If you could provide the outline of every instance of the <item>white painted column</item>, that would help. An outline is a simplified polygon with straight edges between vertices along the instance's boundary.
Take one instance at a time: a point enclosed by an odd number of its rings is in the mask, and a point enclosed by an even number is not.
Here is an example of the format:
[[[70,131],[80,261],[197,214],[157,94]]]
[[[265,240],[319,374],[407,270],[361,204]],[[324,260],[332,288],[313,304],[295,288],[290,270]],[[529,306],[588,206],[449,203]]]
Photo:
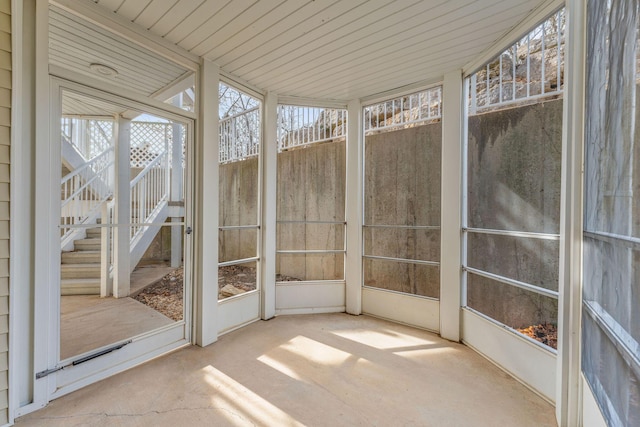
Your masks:
[[[131,120],[119,116],[117,124],[117,140],[115,146],[116,165],[115,163],[115,201],[114,222],[116,226],[114,230],[114,273],[113,296],[119,298],[128,296],[130,292],[130,227],[125,226],[131,222],[130,214],[131,210],[130,177],[130,142]]]
[[[52,164],[53,146],[59,146],[50,143],[49,137],[55,125],[50,122],[50,79],[48,73],[48,3],[25,0],[23,11],[26,22],[23,35],[23,70],[26,74],[25,79],[34,79],[24,83],[25,96],[22,100],[26,108],[24,120],[21,124],[24,128],[22,136],[29,139],[12,144],[11,151],[27,147],[35,140],[33,153],[23,151],[24,161],[29,163],[35,156],[33,183],[35,194],[33,202],[22,202],[23,220],[33,223],[33,250],[23,251],[25,266],[33,268],[33,279],[28,275],[21,277],[26,280],[18,285],[11,270],[11,290],[13,298],[23,298],[20,307],[33,316],[33,321],[24,317],[15,318],[16,322],[26,319],[27,330],[21,329],[22,338],[9,354],[13,363],[10,369],[10,375],[16,370],[25,381],[15,385],[20,407],[17,415],[38,409],[48,403],[50,394],[56,389],[55,378],[50,376],[36,381],[33,374],[55,366],[58,358],[59,332],[51,326],[57,324],[59,317],[59,287],[52,285],[52,279],[59,279],[59,254],[60,248],[58,212],[52,212],[52,207],[59,207],[60,197],[53,189],[51,180],[59,175],[60,164]],[[32,188],[26,186],[29,181],[21,182],[25,187],[17,187],[17,181],[12,181],[12,191],[19,188],[28,199]],[[27,245],[27,235],[11,236],[12,243],[18,240]],[[24,210],[27,204],[34,208],[33,216]],[[20,131],[17,126],[11,130],[12,136]],[[17,254],[12,251],[11,258],[12,264]],[[12,225],[19,223],[12,214]],[[20,348],[28,350],[24,355],[19,353]],[[21,25],[13,29],[14,33],[21,30]],[[12,173],[19,167],[12,163]],[[23,230],[31,225],[21,224]],[[11,209],[14,204],[12,194]],[[31,333],[34,340],[28,339]],[[34,262],[28,262],[33,256]]]
[[[345,197],[346,239],[345,275],[346,287],[346,312],[355,315],[361,314],[362,310],[362,245],[363,173],[362,169],[363,157],[362,107],[359,100],[354,100],[349,102],[347,107],[348,115],[346,154],[346,193]]]
[[[197,143],[197,175],[198,187],[196,192],[197,202],[195,235],[197,239],[197,255],[198,269],[194,306],[196,327],[196,343],[202,347],[217,341],[218,285],[218,234],[219,174],[218,151],[219,102],[218,98],[219,78],[219,66],[209,61],[203,60],[200,76],[200,106],[198,118],[200,133]]]
[[[581,370],[580,366],[581,354],[582,262],[583,202],[583,186],[582,175],[584,132],[584,112],[586,44],[586,4],[581,0],[571,0],[566,3],[567,25],[565,75],[572,77],[565,81],[563,107],[562,175],[561,188],[559,284],[558,313],[558,347],[556,393],[556,417],[559,426],[581,425]]]
[[[172,203],[172,211],[180,211],[184,217],[183,188],[183,177],[182,146],[182,125],[175,123],[172,128],[172,154],[170,190],[170,200]],[[182,233],[183,227],[179,225],[171,226],[171,267],[176,268],[180,266],[182,262]],[[171,222],[181,222],[181,217],[171,217]]]
[[[260,257],[261,267],[260,271],[261,277],[261,316],[264,321],[275,316],[276,298],[276,287],[275,283],[276,269],[276,226],[277,204],[277,112],[278,98],[277,94],[269,92],[265,97],[264,108],[262,151],[262,210],[261,231],[262,235]]]
[[[461,70],[455,70],[444,75],[443,92],[441,188],[441,216],[440,315],[440,333],[443,338],[454,341],[460,341],[461,280],[461,228],[462,206],[462,165],[464,141],[463,127],[465,118],[463,112],[465,99],[463,95],[463,83]]]

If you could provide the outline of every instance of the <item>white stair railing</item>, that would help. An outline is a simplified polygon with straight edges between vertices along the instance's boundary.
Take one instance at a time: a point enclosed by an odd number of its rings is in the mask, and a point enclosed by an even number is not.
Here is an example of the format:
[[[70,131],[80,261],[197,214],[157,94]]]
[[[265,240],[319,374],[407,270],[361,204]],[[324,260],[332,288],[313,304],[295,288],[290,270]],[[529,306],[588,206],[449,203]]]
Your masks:
[[[85,159],[90,159],[108,149],[112,144],[114,128],[114,119],[88,118],[82,118],[63,116],[61,123],[61,129],[63,138],[70,142]]]
[[[73,240],[73,234],[78,230],[77,225],[84,224],[98,216],[102,203],[111,197],[113,193],[110,183],[112,179],[114,159],[112,147],[63,177],[61,181],[61,243],[63,247],[69,242]]]
[[[242,160],[259,155],[260,127],[260,107],[257,106],[250,109],[234,115],[221,119],[219,125],[219,162],[224,163]]]
[[[132,244],[148,227],[146,224],[151,223],[153,218],[164,205],[168,202],[169,194],[169,187],[168,183],[169,175],[169,156],[166,150],[151,161],[130,183],[131,199],[130,222],[132,224],[131,229],[131,240]]]

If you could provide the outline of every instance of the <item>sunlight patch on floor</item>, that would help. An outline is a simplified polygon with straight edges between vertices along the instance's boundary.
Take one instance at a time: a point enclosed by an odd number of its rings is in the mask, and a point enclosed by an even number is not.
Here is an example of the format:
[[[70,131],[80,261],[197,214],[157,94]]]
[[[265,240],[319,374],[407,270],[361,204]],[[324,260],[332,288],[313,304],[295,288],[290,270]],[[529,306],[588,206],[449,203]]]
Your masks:
[[[332,331],[333,334],[346,339],[381,350],[399,349],[406,349],[412,346],[421,346],[425,348],[429,346],[440,344],[437,340],[432,340],[421,338],[391,330],[364,330],[357,329],[353,330],[346,330]]]
[[[216,391],[212,394],[211,401],[214,406],[221,409],[228,419],[231,425],[241,420],[249,422],[257,426],[290,426],[295,427],[304,425],[288,414],[222,372],[209,365],[203,368],[204,380]]]

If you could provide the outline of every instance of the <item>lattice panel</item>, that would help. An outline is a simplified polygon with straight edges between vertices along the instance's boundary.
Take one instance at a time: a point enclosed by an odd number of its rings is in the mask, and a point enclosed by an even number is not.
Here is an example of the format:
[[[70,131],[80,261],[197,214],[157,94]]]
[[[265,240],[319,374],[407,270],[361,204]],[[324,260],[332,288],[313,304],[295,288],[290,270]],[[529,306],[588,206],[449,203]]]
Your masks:
[[[167,150],[172,142],[173,125],[166,123],[140,122],[131,122],[130,150],[131,167],[136,167],[143,168]]]

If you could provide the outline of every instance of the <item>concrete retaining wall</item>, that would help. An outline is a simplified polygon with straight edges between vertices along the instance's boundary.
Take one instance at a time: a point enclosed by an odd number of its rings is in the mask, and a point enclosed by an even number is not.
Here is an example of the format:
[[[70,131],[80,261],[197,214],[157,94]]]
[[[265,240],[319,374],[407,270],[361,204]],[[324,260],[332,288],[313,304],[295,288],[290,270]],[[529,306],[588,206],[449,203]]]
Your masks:
[[[469,118],[468,164],[469,182],[468,196],[469,216],[469,227],[559,234],[562,126],[562,99],[478,115]],[[558,290],[558,272],[559,246],[558,241],[470,234],[468,245],[468,265],[473,267],[553,290]],[[510,326],[518,328],[546,322],[557,323],[557,300],[470,274],[468,288],[468,305]]]
[[[372,225],[421,226],[440,226],[441,176],[441,148],[442,132],[440,122],[422,126],[366,136],[365,142],[365,201],[364,212],[365,224]],[[440,262],[440,230],[413,230],[401,228],[365,228],[364,236],[365,254],[369,255]],[[436,298],[440,295],[439,267],[382,260],[366,259],[364,263],[364,283],[369,286]]]
[[[319,144],[284,152],[278,154],[277,189],[277,217],[279,221],[327,221],[344,222],[345,214],[345,141]],[[310,250],[319,249],[344,250],[344,225],[318,224],[281,224],[277,228],[277,248],[283,250]],[[281,254],[277,258],[276,271],[280,274],[303,280],[338,280],[344,278],[344,254],[300,255]]]

